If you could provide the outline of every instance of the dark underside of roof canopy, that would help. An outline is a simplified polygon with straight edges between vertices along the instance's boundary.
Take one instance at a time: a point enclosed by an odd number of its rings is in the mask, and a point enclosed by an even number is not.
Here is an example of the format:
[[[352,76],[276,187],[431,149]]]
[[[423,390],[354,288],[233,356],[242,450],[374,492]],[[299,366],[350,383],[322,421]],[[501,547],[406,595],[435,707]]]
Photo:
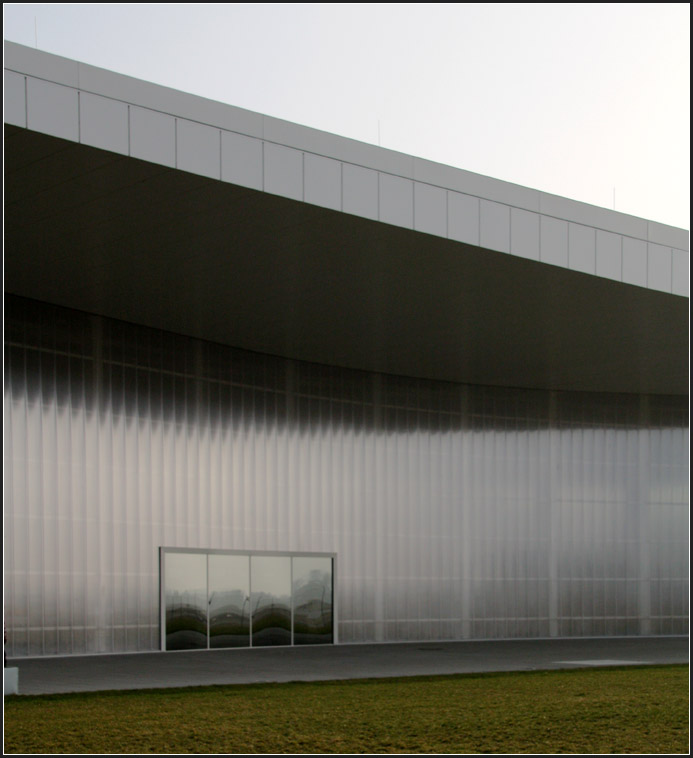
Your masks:
[[[352,216],[103,151],[5,125],[5,291],[11,293],[260,352],[339,366],[468,383],[575,390],[688,394],[688,300]]]

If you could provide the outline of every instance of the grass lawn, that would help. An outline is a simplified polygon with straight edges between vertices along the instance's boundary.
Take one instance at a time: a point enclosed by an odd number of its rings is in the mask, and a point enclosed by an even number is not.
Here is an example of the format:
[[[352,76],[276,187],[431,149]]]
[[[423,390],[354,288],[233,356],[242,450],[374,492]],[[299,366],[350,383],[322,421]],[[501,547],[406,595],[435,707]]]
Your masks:
[[[341,682],[270,684],[41,696],[20,696],[5,698],[5,753],[555,753],[688,753],[688,666],[663,666],[361,680]]]

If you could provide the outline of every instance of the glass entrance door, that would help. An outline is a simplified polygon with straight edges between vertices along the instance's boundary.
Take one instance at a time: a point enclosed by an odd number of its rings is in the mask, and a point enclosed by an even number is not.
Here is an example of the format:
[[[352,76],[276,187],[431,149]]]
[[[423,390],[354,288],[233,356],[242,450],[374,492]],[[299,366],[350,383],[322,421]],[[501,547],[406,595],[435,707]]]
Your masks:
[[[172,650],[207,648],[207,555],[197,553],[166,553],[164,557],[164,574],[166,578],[165,605],[166,650]]]
[[[332,559],[328,557],[318,557],[306,556],[294,558],[292,575],[293,585],[293,620],[294,644],[328,644],[333,642],[332,564]]]
[[[330,644],[334,641],[333,578],[334,555],[255,554],[226,551],[189,550],[161,548],[162,592],[161,596],[162,650],[174,650],[303,644]]]
[[[209,614],[209,648],[247,647],[250,645],[250,588],[249,557],[244,555],[209,554],[208,558],[209,576],[208,602]]]
[[[291,624],[291,558],[287,556],[271,556],[253,555],[251,559],[251,589],[253,646],[290,645],[292,633]]]

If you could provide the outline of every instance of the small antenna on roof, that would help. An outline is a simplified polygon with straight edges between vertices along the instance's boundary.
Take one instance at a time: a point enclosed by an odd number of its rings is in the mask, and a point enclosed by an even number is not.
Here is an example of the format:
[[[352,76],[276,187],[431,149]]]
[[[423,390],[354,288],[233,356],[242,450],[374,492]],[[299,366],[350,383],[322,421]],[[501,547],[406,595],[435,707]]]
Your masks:
[[[616,193],[616,189],[614,186],[613,191],[613,210],[615,210],[615,203]]]

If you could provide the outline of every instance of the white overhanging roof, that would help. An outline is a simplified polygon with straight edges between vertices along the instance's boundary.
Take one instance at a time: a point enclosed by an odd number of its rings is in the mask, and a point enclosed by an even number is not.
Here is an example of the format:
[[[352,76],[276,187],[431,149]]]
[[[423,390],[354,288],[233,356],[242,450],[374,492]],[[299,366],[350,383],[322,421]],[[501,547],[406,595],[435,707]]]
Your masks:
[[[5,42],[5,291],[243,348],[346,367],[472,383],[581,390],[681,394],[688,393],[688,232],[372,146],[204,99]]]

